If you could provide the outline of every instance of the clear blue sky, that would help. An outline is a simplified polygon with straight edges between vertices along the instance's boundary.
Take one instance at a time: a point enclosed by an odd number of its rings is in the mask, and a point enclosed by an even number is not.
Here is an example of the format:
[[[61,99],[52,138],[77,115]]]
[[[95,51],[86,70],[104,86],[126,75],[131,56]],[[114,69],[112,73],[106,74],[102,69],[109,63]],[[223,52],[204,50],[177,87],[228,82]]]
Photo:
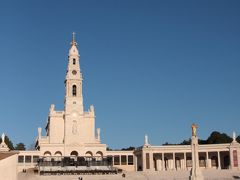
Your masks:
[[[67,57],[71,39],[71,34],[74,30],[77,34],[78,47],[81,55],[81,68],[84,79],[84,95],[85,111],[92,103],[95,107],[96,115],[96,126],[101,128],[103,142],[114,148],[142,145],[145,133],[149,135],[150,144],[159,145],[166,142],[177,143],[191,136],[191,124],[195,121],[199,126],[198,134],[200,138],[205,139],[212,131],[216,130],[231,135],[233,130],[240,134],[240,1],[215,0],[211,1],[154,1],[128,0],[79,1],[75,0],[53,1],[1,1],[0,6],[0,113],[0,133],[5,132],[14,143],[23,142],[28,146],[35,141],[38,126],[45,127],[49,108],[51,103],[55,103],[57,110],[62,110],[64,101],[64,81],[67,65]]]

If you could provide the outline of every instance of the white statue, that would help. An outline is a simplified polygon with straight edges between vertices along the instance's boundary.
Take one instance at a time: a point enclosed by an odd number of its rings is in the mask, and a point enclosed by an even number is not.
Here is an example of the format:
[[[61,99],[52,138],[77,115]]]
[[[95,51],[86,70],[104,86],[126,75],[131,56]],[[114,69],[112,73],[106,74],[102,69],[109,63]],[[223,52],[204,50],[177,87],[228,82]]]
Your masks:
[[[94,112],[94,106],[92,104],[90,107],[90,112]]]
[[[2,137],[2,143],[5,143],[5,134],[3,133],[1,137]]]
[[[2,141],[0,145],[0,151],[9,151],[9,149],[6,143],[5,142],[5,137],[6,137],[4,133],[3,133],[1,137],[2,139]]]
[[[236,134],[237,133],[233,132],[233,137],[232,137],[234,142],[236,142]]]
[[[148,140],[148,135],[146,134],[145,136],[144,145],[149,145]]]
[[[55,105],[53,104],[51,104],[50,108],[50,112],[53,112],[55,109]]]

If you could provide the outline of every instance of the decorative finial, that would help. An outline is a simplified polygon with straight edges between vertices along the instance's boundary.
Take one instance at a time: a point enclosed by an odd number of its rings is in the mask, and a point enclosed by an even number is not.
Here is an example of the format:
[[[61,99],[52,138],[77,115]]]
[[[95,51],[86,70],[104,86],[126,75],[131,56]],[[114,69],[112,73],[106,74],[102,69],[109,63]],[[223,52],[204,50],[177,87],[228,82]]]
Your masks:
[[[76,33],[74,31],[72,34],[72,40],[71,45],[75,45],[76,47],[77,44],[75,38]]]

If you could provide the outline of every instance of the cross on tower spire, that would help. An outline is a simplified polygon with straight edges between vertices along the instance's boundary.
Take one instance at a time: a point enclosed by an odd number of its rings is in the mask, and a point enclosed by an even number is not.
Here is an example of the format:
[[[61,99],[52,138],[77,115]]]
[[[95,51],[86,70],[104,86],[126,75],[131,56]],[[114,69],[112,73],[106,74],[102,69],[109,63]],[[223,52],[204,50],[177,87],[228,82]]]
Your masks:
[[[74,31],[72,34],[72,40],[71,45],[75,45],[76,47],[77,43],[75,39],[75,37],[76,33]]]

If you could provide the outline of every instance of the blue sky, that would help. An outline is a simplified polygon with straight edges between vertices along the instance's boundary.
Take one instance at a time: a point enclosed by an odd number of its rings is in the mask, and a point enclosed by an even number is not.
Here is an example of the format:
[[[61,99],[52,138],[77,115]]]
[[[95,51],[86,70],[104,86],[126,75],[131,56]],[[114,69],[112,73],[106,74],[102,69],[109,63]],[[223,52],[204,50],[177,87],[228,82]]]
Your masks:
[[[62,110],[64,101],[64,81],[67,65],[67,57],[73,30],[77,33],[78,48],[81,55],[81,69],[84,80],[83,88],[85,111],[92,103],[95,107],[96,115],[96,126],[101,128],[102,141],[112,148],[119,148],[142,145],[145,133],[149,135],[150,144],[159,145],[166,142],[173,143],[178,143],[191,136],[191,125],[194,121],[199,125],[198,134],[200,138],[205,139],[212,131],[216,130],[231,135],[233,130],[239,135],[240,119],[240,45],[240,1],[177,1],[154,1],[128,0],[78,1],[74,0],[54,1],[26,1],[1,1],[0,6],[0,82],[0,132],[5,132],[14,143],[23,142],[28,146],[35,141],[38,126],[45,127],[48,111],[51,103],[55,103],[57,110]]]

